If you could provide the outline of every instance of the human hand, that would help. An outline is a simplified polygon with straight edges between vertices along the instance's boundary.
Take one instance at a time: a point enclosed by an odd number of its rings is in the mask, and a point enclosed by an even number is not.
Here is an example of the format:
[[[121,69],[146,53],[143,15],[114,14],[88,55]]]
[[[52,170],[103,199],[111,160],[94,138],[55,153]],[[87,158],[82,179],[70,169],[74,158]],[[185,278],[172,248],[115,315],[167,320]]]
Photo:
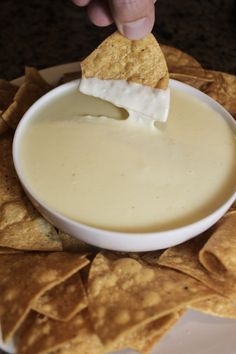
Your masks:
[[[141,39],[145,37],[152,29],[154,24],[155,16],[155,11],[154,0],[73,0],[74,3],[79,6],[88,6],[88,15],[92,23],[98,26],[107,26],[114,22],[116,25],[120,33],[132,40]]]

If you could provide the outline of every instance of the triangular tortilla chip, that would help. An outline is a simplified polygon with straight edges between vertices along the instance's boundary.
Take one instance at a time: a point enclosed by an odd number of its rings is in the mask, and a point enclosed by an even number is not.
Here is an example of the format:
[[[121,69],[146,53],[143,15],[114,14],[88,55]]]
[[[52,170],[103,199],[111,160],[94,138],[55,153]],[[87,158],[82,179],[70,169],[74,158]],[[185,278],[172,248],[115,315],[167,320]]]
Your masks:
[[[199,254],[199,258],[202,265],[210,272],[220,275],[228,274],[235,278],[236,282],[236,211],[232,211],[226,215],[218,222],[211,235],[211,236],[200,251]]]
[[[236,319],[236,306],[229,299],[219,295],[213,295],[213,296],[208,299],[207,299],[190,304],[188,307],[194,310],[202,312],[211,315],[219,317],[228,318],[232,318]]]
[[[163,54],[154,36],[150,34],[145,38],[140,40],[132,41],[123,36],[119,32],[115,32],[101,43],[88,57],[81,62],[82,77],[89,78],[97,78],[101,80],[124,80],[130,82],[152,87],[166,89],[168,85],[168,71]]]
[[[88,263],[88,261],[85,256],[62,252],[54,253],[27,253],[8,255],[1,255],[0,260],[0,314],[3,338],[6,342],[12,336],[23,321],[33,304],[43,293],[71,276]]]
[[[95,247],[92,246],[87,244],[84,242],[74,237],[59,230],[58,235],[59,233],[59,237],[62,243],[63,250],[67,252],[91,252],[95,250]]]
[[[2,135],[7,132],[7,131],[9,128],[7,124],[2,117],[2,113],[4,112],[0,111],[0,135]]]
[[[0,110],[3,111],[10,105],[13,100],[14,96],[18,89],[18,87],[7,81],[2,79],[0,79]]]
[[[13,138],[11,134],[6,134],[0,138],[0,206],[6,202],[15,200],[19,200],[24,194],[23,190],[20,184],[17,176],[15,171],[12,156],[12,138]]]
[[[121,337],[118,341],[116,341],[106,348],[110,351],[120,350],[122,349],[129,348],[143,354],[148,353],[157,342],[176,322],[180,318],[181,314],[179,313],[175,313],[168,315],[161,318],[153,321],[139,328],[135,332],[135,330],[125,336]]]
[[[28,198],[25,197],[20,200],[12,201],[4,203],[0,208],[0,232],[6,227],[15,223],[21,222],[23,220],[27,221],[32,219],[39,215],[37,211],[34,208],[28,199]]]
[[[52,352],[55,354],[67,353],[94,354],[104,354],[104,348],[96,334],[95,334],[91,325],[87,311],[85,310],[73,318],[68,322],[62,322],[53,320],[38,314],[32,311],[27,318],[20,330],[18,345],[18,354],[40,354]]]
[[[94,327],[96,332],[105,344],[109,344],[132,331],[154,320],[181,309],[189,303],[205,298],[214,293],[208,288],[192,278],[185,275],[179,272],[156,266],[150,266],[130,257],[124,257],[110,253],[106,252],[97,255],[93,261],[90,270],[88,288],[89,310]]]
[[[87,296],[81,279],[80,273],[78,272],[63,282],[44,293],[38,300],[34,303],[33,308],[35,311],[53,319],[61,321],[67,321],[71,319],[75,314],[81,311],[88,306]]]
[[[0,246],[4,247],[8,247],[21,250],[38,251],[62,251],[62,245],[57,232],[54,226],[52,225],[42,217],[38,216],[32,220],[24,220],[20,222],[12,224],[6,227],[0,231]]]
[[[29,109],[31,105],[43,95],[49,91],[52,87],[42,78],[36,69],[32,68],[26,68],[25,76],[23,84],[19,88],[14,96],[13,101],[2,114],[2,117],[7,124],[13,129],[15,129],[25,112]]]
[[[235,279],[231,277],[227,278],[218,276],[214,276],[214,274],[210,273],[203,267],[198,258],[199,252],[211,235],[211,232],[215,229],[213,228],[204,234],[184,243],[177,246],[172,247],[166,250],[160,257],[156,259],[156,263],[163,266],[178,270],[200,281],[207,286],[211,287],[215,291],[224,296],[236,297],[236,284]]]
[[[221,72],[215,71],[211,71],[207,70],[206,72],[214,76],[214,80],[212,84],[208,86],[207,87],[204,91],[206,94],[210,96],[224,106],[225,109],[228,110],[236,119],[236,76]]]

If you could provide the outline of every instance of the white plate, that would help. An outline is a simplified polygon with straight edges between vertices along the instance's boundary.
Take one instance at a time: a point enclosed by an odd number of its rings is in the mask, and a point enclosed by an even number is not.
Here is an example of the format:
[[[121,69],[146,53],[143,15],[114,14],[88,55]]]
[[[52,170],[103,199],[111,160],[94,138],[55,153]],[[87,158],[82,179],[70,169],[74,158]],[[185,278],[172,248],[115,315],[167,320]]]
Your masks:
[[[188,311],[181,319],[156,346],[150,354],[236,354],[236,320],[223,319],[205,315],[192,311]],[[64,71],[65,72],[79,71],[79,63],[71,63],[50,68],[41,71],[42,76],[51,83],[56,83]],[[11,344],[9,346],[2,343],[1,337],[0,340],[0,348],[13,354],[13,348]],[[134,354],[135,352],[128,350],[124,350],[116,353],[123,354]],[[17,84],[21,84],[22,78],[13,81]]]

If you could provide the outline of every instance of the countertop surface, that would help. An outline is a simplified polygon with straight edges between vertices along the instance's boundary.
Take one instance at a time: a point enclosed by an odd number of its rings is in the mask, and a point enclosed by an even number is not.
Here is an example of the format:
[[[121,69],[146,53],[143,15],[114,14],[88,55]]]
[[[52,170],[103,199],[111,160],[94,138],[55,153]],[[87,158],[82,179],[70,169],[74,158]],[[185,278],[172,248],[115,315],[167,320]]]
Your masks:
[[[70,0],[22,0],[18,1],[6,0],[1,0],[0,7],[0,77],[10,80],[23,74],[25,65],[35,66],[39,69],[69,62],[77,61],[84,57],[115,29],[113,25],[106,28],[98,28],[89,23],[86,14],[86,10],[77,8]],[[175,0],[158,0],[156,7],[156,23],[153,32],[161,43],[178,47],[198,59],[205,68],[223,71],[236,74],[236,2],[232,0]]]
[[[77,7],[69,0],[23,0],[19,1],[1,0],[0,7],[0,77],[11,80],[23,74],[25,64],[35,66],[39,69],[55,65],[79,60],[88,54],[109,34],[114,31],[114,25],[107,28],[99,28],[89,23],[86,14],[86,10]],[[156,21],[154,32],[159,42],[177,47],[192,55],[201,62],[204,67],[236,74],[236,2],[232,0],[175,0],[158,0],[156,7]]]

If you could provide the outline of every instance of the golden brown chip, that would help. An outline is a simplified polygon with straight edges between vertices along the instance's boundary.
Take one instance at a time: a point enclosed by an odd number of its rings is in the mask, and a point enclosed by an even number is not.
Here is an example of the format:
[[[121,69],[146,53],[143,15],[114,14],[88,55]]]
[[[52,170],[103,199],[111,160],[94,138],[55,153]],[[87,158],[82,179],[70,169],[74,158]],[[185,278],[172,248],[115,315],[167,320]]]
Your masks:
[[[61,85],[77,79],[80,79],[81,77],[81,71],[77,71],[75,72],[71,72],[63,74],[64,75],[60,78],[59,82],[59,85]]]
[[[53,351],[54,354],[76,353],[85,354],[104,354],[104,349],[99,339],[94,332],[90,323],[86,310],[72,318],[69,322],[60,322],[38,314],[32,311],[27,318],[20,331],[18,349],[18,354],[31,354],[48,353]]]
[[[53,253],[27,253],[7,255],[1,255],[0,260],[0,314],[2,329],[3,339],[7,340],[12,336],[23,321],[33,304],[43,293],[71,276],[88,263],[84,255],[61,252]]]
[[[213,78],[208,77],[207,78],[203,69],[194,69],[193,72],[189,71],[188,73],[188,68],[183,67],[186,70],[182,70],[185,72],[171,72],[170,74],[170,78],[173,79],[177,80],[192,86],[200,90],[206,90],[207,87],[213,82]]]
[[[17,126],[19,122],[24,114],[36,100],[38,100],[45,92],[39,87],[32,83],[23,83],[18,90],[14,98],[14,100],[12,104],[2,113],[2,117],[5,121],[12,129],[16,129]]]
[[[18,87],[7,81],[2,79],[0,79],[0,110],[3,111],[10,105],[13,100],[13,98],[18,89]]]
[[[7,124],[2,117],[2,113],[4,112],[0,111],[0,135],[2,135],[7,132],[8,128],[9,128]]]
[[[42,217],[38,216],[32,220],[24,220],[21,222],[14,223],[6,227],[0,231],[0,246],[4,247],[8,247],[21,250],[38,251],[62,251],[62,245],[55,227],[48,222]]]
[[[75,314],[81,311],[88,306],[87,296],[81,279],[80,273],[78,272],[67,279],[63,282],[49,290],[45,293],[34,303],[33,308],[37,312],[45,315],[53,319],[61,321],[67,321],[71,319]]]
[[[38,87],[45,93],[51,90],[53,87],[45,80],[43,78],[40,74],[36,68],[32,67],[27,67],[26,65],[25,70],[25,75],[24,82],[28,83],[32,83],[36,85]]]
[[[213,71],[206,70],[206,74],[207,73],[214,76],[214,80],[211,85],[207,86],[207,88],[203,91],[224,106],[226,110],[228,110],[236,119],[236,76],[221,72]]]
[[[23,220],[30,220],[34,217],[38,216],[38,214],[30,202],[26,197],[25,197],[20,200],[12,201],[4,203],[0,208],[0,235],[2,230],[6,227],[12,224],[20,222]]]
[[[88,253],[94,250],[95,249],[93,246],[89,245],[82,241],[74,237],[59,230],[59,237],[62,243],[63,250],[69,252],[88,252]]]
[[[133,349],[140,353],[149,353],[154,345],[156,344],[158,340],[162,338],[166,333],[176,322],[180,318],[181,314],[177,313],[172,314],[168,315],[147,324],[129,333],[125,336],[121,337],[118,341],[111,344],[112,345],[106,348],[110,351],[118,350],[128,348]]]
[[[0,206],[6,202],[17,200],[21,199],[24,193],[16,174],[13,163],[12,154],[12,135],[8,134],[0,137]]]
[[[180,271],[200,281],[207,286],[211,287],[215,291],[224,296],[229,296],[235,299],[236,293],[236,283],[233,277],[225,278],[220,277],[208,272],[201,264],[198,257],[199,252],[204,245],[211,236],[211,232],[215,229],[213,228],[206,233],[193,239],[177,246],[167,249],[160,257],[157,261],[158,264],[164,266]]]
[[[23,251],[18,250],[11,248],[4,247],[0,247],[0,254],[9,254],[22,253]]]
[[[201,65],[196,59],[182,51],[176,48],[162,44],[160,46],[162,50],[166,60],[169,71],[172,72],[174,67],[176,68],[180,67],[189,66],[197,68],[201,68]]]
[[[202,312],[211,315],[226,318],[236,318],[236,308],[232,301],[227,298],[224,297],[219,295],[215,295],[207,299],[193,303],[190,305],[188,307],[194,310]]]
[[[199,256],[200,261],[203,266],[210,272],[220,275],[227,273],[232,275],[236,279],[236,211],[232,211],[223,217],[217,224],[213,231],[209,240],[208,240],[200,251]]]
[[[13,101],[2,114],[2,117],[7,124],[13,129],[15,129],[25,112],[29,109],[31,105],[43,95],[49,91],[52,87],[43,79],[35,68],[31,68],[27,67],[25,72],[25,76],[23,84],[19,88],[14,96]]]
[[[117,32],[115,32],[103,42],[85,59],[81,62],[82,76],[88,78],[97,78],[103,80],[124,80],[156,88],[167,88],[168,84],[168,71],[163,54],[155,38],[151,33],[145,39],[133,41],[128,39]]]
[[[193,301],[200,300],[214,293],[199,282],[179,272],[156,266],[150,266],[130,257],[124,257],[106,252],[97,255],[93,261],[90,270],[88,288],[89,310],[94,327],[96,332],[105,344],[110,344],[113,340],[117,340],[131,331],[154,320],[181,309]]]

